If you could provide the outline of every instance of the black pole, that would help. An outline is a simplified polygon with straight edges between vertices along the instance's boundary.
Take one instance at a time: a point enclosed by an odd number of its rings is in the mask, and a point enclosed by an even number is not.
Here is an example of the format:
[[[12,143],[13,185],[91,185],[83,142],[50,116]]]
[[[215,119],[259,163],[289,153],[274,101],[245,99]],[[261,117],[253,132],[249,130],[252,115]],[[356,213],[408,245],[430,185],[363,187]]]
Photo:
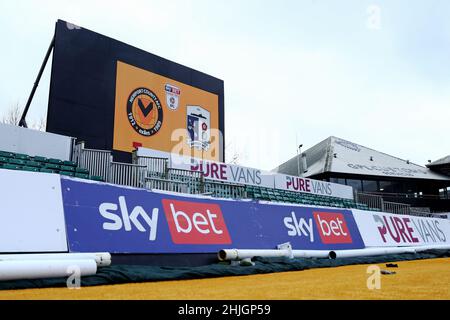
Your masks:
[[[27,125],[25,119],[36,90],[40,81],[42,75],[51,53],[54,47],[54,43],[55,39],[54,36],[47,51],[46,55],[42,64],[35,82],[32,89],[25,107],[18,125],[27,128]]]

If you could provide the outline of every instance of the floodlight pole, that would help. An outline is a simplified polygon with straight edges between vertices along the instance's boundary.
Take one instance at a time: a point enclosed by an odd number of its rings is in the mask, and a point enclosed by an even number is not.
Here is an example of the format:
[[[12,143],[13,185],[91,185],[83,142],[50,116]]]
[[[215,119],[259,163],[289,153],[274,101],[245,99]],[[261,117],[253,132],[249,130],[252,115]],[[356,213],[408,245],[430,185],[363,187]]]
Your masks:
[[[298,147],[297,152],[297,158],[298,172],[298,176],[301,177],[304,175],[300,172],[300,158],[302,154],[301,151],[301,147],[304,145],[300,144]]]
[[[25,107],[18,125],[27,128],[27,124],[25,119],[36,90],[40,81],[42,75],[54,46],[55,38],[53,37],[50,44],[43,62],[40,69],[37,77],[32,89]]]

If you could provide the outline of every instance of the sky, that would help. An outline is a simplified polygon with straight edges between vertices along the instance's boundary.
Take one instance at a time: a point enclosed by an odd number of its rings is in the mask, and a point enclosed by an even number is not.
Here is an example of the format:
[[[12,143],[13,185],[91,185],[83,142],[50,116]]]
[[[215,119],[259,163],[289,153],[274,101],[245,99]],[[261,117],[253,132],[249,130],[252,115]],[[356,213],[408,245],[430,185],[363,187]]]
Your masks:
[[[57,18],[65,20],[224,80],[225,86],[225,121],[227,162],[236,154],[240,165],[270,170],[296,155],[298,145],[303,144],[302,151],[333,135],[422,165],[450,154],[450,1],[442,0],[419,1],[311,0],[274,1],[264,0],[96,1],[20,1],[0,0],[0,38],[2,42],[0,54],[0,118],[15,103],[24,107],[53,34]],[[28,124],[46,117],[50,77],[50,64],[45,71],[27,117]]]

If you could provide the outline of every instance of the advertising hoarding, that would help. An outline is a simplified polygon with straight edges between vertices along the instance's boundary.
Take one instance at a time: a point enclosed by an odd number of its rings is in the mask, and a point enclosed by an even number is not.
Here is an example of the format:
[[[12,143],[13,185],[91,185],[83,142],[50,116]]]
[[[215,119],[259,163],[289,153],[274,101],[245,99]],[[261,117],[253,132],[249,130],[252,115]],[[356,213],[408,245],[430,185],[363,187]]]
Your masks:
[[[364,241],[367,247],[408,246],[433,245],[441,245],[450,244],[450,219],[420,217],[407,215],[399,215],[387,213],[365,211],[359,210],[352,210],[355,219]]]
[[[69,247],[72,252],[86,252],[104,251],[115,253],[215,253],[221,249],[232,248],[271,249],[282,243],[290,242],[294,249],[322,250],[363,248],[364,244],[350,210],[319,208],[271,204],[248,201],[229,200],[152,192],[148,190],[129,188],[97,183],[88,183],[73,179],[61,178]]]

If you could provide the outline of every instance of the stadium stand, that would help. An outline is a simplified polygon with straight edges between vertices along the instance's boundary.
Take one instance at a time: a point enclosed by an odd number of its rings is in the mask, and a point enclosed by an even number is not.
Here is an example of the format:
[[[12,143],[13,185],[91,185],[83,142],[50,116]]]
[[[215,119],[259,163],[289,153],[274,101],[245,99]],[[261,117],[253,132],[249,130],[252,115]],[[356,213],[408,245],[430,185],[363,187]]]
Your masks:
[[[302,193],[272,188],[267,188],[249,185],[215,181],[204,178],[200,172],[169,167],[169,158],[159,157],[139,156],[133,151],[132,164],[113,162],[111,151],[90,149],[86,148],[82,140],[74,146],[72,160],[76,162],[82,167],[88,169],[90,173],[103,177],[106,182],[149,189],[192,194],[200,194],[219,198],[242,199],[250,199],[275,202],[294,203],[305,205],[364,210],[402,214],[411,214],[419,216],[433,216],[429,213],[411,212],[409,205],[400,203],[384,201],[380,196],[358,192],[355,195],[354,199],[346,199],[308,193]]]
[[[0,168],[12,170],[20,170],[34,172],[55,173],[60,175],[107,182],[122,185],[190,194],[200,194],[218,198],[241,199],[287,203],[348,209],[358,209],[372,211],[382,211],[401,214],[424,215],[418,212],[411,212],[410,207],[406,205],[392,202],[383,201],[381,197],[360,193],[355,193],[355,199],[347,199],[309,193],[303,193],[279,189],[217,181],[204,178],[201,172],[169,167],[169,159],[158,157],[139,156],[133,155],[133,164],[114,162],[110,151],[90,149],[85,148],[84,143],[80,142],[73,147],[72,161],[49,158],[5,151],[0,151]],[[429,212],[426,216],[432,215]]]
[[[357,202],[353,200],[312,194],[303,194],[290,191],[267,188],[262,188],[250,186],[247,186],[246,189],[248,197],[260,200],[294,203],[307,205],[323,206],[341,208],[355,208],[365,210],[381,211],[377,208],[371,208],[366,204]]]
[[[226,183],[203,179],[200,172],[170,168],[167,165],[167,159],[147,157],[147,165],[139,165],[147,169],[145,179],[147,184],[141,183],[148,188],[195,194],[202,194],[222,198],[243,199],[247,198],[258,200],[292,203],[342,208],[354,208],[380,211],[376,208],[372,209],[364,203],[358,203],[353,200],[309,194],[301,194],[296,192],[245,185]],[[59,159],[42,157],[4,151],[0,151],[0,168],[14,170],[20,170],[34,172],[56,173],[62,175],[98,181],[109,181],[98,175],[90,175],[90,170],[79,166],[76,161],[64,161]],[[99,154],[104,152],[98,149],[97,156],[92,156],[96,150],[85,149],[83,145],[82,150],[90,155],[95,160],[91,161],[92,165],[98,167]],[[140,164],[125,164],[112,162],[110,164],[135,166]],[[121,183],[128,186],[128,183]]]
[[[57,174],[74,177],[85,179],[89,179],[97,181],[104,181],[104,178],[100,176],[90,175],[88,170],[78,166],[76,162],[52,158],[48,158],[41,156],[31,156],[26,154],[16,153],[5,151],[0,151],[0,169],[19,170],[33,172],[55,173]]]

